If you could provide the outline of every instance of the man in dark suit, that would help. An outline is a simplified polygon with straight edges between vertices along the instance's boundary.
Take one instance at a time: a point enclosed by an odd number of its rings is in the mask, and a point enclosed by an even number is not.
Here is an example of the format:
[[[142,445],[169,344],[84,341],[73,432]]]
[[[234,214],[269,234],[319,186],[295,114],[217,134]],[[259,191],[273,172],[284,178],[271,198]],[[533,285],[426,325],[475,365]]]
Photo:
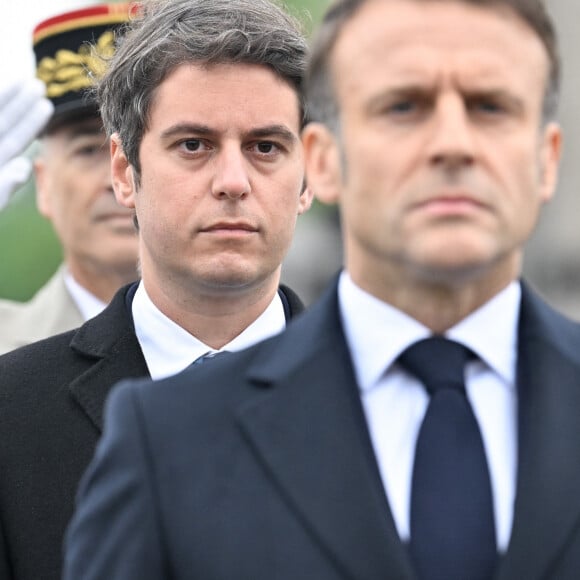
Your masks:
[[[540,2],[533,0],[339,0],[329,9],[315,42],[307,80],[307,101],[314,121],[304,129],[308,184],[323,201],[341,203],[346,269],[321,301],[277,337],[194,372],[188,371],[162,382],[130,381],[114,392],[108,407],[105,433],[80,489],[78,508],[67,535],[65,579],[173,579],[460,580],[576,580],[580,567],[580,333],[580,326],[552,310],[519,278],[523,246],[533,230],[542,206],[554,193],[560,150],[560,128],[552,121],[558,82],[557,53],[552,25]]]
[[[287,320],[303,309],[299,297],[279,284],[282,259],[290,244],[297,216],[308,208],[312,199],[304,184],[304,163],[300,132],[303,120],[301,88],[307,45],[296,21],[267,0],[179,0],[148,6],[119,47],[100,86],[103,119],[111,136],[113,183],[118,202],[134,212],[139,231],[142,281],[121,290],[104,312],[75,330],[12,352],[0,359],[0,577],[4,580],[60,579],[63,534],[72,511],[77,484],[91,457],[102,428],[102,406],[113,384],[126,377],[165,377],[221,350],[236,351],[283,330]]]

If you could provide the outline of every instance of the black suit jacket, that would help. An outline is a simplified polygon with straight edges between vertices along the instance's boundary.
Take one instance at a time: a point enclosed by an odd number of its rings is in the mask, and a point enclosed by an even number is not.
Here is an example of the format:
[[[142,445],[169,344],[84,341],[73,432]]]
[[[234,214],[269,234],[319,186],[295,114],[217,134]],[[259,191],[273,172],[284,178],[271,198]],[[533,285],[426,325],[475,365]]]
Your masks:
[[[107,408],[107,429],[81,487],[78,509],[68,533],[65,579],[151,580],[160,578],[218,580],[411,580],[414,576],[406,551],[399,539],[382,486],[367,431],[349,353],[339,319],[335,288],[281,335],[252,348],[160,382],[128,382],[114,393]],[[580,326],[560,316],[524,287],[519,334],[518,386],[520,395],[519,470],[512,539],[497,575],[498,580],[578,580],[580,571]]]
[[[22,348],[0,357],[0,580],[59,580],[61,576],[63,535],[73,510],[78,483],[92,456],[101,432],[104,402],[112,386],[123,378],[150,376],[135,333],[130,308],[132,286],[128,286],[119,291],[105,311],[77,329]],[[304,308],[292,290],[282,287],[280,293],[288,316],[295,315]]]

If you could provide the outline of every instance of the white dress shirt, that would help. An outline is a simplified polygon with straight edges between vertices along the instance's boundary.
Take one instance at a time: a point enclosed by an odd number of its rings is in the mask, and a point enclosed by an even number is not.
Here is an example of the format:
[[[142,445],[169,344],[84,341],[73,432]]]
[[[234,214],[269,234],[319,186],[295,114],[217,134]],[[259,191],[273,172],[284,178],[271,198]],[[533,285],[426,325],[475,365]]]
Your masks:
[[[84,320],[88,320],[101,313],[106,308],[107,304],[95,296],[75,280],[68,270],[64,273],[64,279],[65,285],[73,300],[81,313]]]
[[[429,329],[400,311],[368,294],[354,284],[349,275],[343,271],[339,283],[339,304],[346,338],[352,357],[371,440],[386,493],[400,537],[404,542],[410,539],[410,494],[414,452],[419,429],[428,404],[428,394],[421,383],[395,363],[398,356],[411,344],[432,334]],[[498,549],[503,553],[507,548],[511,532],[516,481],[517,453],[517,400],[516,379],[517,335],[521,290],[519,283],[513,282],[498,295],[448,331],[445,336],[467,346],[480,358],[468,364],[466,370],[466,391],[481,431],[490,472]]]
[[[132,304],[132,310],[136,334],[150,373],[153,379],[161,379],[181,372],[195,360],[204,354],[219,352],[200,341],[161,312],[150,299],[142,283],[139,283]],[[219,350],[231,352],[241,350],[282,331],[286,324],[283,304],[277,292],[271,303],[261,315],[241,333]]]

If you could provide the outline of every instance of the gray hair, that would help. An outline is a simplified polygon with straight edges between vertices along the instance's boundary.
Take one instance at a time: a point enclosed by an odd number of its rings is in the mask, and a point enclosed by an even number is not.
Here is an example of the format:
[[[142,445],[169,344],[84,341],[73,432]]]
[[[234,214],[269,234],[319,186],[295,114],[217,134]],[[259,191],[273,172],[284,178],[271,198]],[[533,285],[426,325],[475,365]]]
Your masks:
[[[118,133],[125,154],[134,171],[137,185],[140,179],[139,146],[148,127],[151,105],[156,89],[173,70],[185,63],[199,63],[205,65],[240,63],[262,65],[270,68],[293,88],[298,95],[304,123],[303,80],[308,48],[299,22],[271,0],[146,0],[122,37],[118,47],[96,89],[104,125],[108,134]]]
[[[368,0],[336,0],[328,9],[314,39],[311,55],[305,78],[305,90],[308,116],[310,120],[317,121],[325,124],[338,135],[340,129],[339,110],[334,91],[332,73],[329,61],[335,44],[346,23],[352,19],[358,11]],[[560,60],[556,33],[551,19],[542,0],[455,0],[463,3],[496,9],[508,9],[524,21],[537,35],[545,49],[549,62],[549,76],[544,96],[543,109],[543,122],[550,120],[556,115],[560,86]],[[413,0],[418,2],[437,1],[435,0]]]

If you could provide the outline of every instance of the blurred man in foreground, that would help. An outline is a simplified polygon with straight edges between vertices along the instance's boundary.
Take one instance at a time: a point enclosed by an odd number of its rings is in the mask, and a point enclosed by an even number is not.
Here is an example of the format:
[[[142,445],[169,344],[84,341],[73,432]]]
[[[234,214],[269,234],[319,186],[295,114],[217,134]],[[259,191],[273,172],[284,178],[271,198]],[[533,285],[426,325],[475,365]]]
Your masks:
[[[340,579],[455,580],[577,580],[580,559],[580,326],[551,309],[520,277],[523,249],[556,185],[562,134],[554,119],[559,70],[553,24],[539,0],[338,0],[329,8],[315,42],[307,80],[307,102],[314,120],[303,132],[309,186],[322,201],[340,204],[345,247],[345,271],[322,299],[279,336],[220,362],[158,382],[129,382],[113,392],[107,412],[106,430],[80,491],[78,509],[68,533],[66,579],[152,580],[162,578]]]

